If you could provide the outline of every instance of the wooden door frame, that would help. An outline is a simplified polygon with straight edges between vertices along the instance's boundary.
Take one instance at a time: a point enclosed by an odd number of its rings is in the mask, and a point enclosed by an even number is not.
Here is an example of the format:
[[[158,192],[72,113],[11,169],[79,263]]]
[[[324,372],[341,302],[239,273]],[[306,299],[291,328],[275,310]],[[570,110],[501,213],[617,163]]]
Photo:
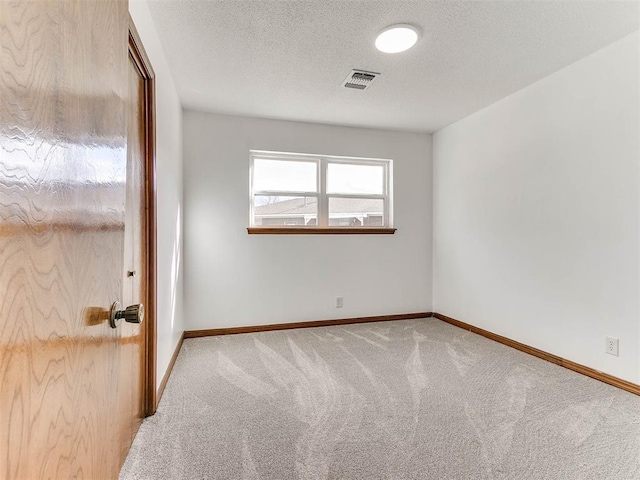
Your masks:
[[[145,416],[153,415],[157,408],[157,392],[156,388],[157,368],[157,254],[156,191],[156,158],[155,154],[156,146],[155,123],[156,119],[155,104],[155,74],[136,28],[129,14],[129,55],[139,69],[144,82],[144,118],[145,146],[144,177],[145,193],[144,197],[145,205],[145,233],[147,258],[146,263],[146,297],[144,302],[145,306],[145,363],[144,370],[145,376],[143,384],[144,412]]]

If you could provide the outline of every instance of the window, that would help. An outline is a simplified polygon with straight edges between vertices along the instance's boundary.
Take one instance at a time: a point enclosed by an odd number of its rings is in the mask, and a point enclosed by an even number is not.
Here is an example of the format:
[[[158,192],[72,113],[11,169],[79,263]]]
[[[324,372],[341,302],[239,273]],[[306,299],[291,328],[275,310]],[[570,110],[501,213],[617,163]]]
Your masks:
[[[249,233],[297,233],[290,230],[301,230],[301,233],[316,231],[320,233],[353,233],[354,228],[364,233],[392,233],[392,160],[386,160],[255,151],[251,151],[250,186],[251,197]]]

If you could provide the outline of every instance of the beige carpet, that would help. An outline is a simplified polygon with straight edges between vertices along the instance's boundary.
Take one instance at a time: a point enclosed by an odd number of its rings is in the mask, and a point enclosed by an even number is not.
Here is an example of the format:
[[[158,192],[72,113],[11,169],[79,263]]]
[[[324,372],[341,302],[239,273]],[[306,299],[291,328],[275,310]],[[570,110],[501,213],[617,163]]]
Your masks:
[[[640,398],[434,319],[423,319],[214,337],[186,340],[157,413],[143,423],[121,473],[121,479],[410,479],[627,480],[640,479]]]

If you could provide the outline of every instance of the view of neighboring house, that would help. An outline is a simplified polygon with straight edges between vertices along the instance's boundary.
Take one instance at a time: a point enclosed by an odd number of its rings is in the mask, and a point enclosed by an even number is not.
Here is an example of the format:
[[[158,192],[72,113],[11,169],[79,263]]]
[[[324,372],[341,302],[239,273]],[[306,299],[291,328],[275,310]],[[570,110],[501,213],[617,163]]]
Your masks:
[[[255,226],[281,225],[297,225],[316,226],[318,207],[316,197],[272,197],[274,201],[268,204],[254,207]],[[383,218],[383,201],[374,199],[348,198],[329,198],[329,226],[370,226],[375,227],[384,225]]]

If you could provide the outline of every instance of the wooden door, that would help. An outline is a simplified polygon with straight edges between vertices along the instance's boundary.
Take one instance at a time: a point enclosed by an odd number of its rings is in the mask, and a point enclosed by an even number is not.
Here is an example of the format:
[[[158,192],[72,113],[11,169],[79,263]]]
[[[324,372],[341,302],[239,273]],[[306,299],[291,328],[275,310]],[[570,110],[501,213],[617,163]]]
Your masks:
[[[36,0],[4,1],[0,1],[0,224],[0,479],[73,478],[105,479],[116,478],[135,429],[139,411],[120,417],[127,396],[138,406],[136,389],[141,377],[135,366],[140,352],[140,331],[109,328],[107,311],[114,300],[122,300],[124,289],[125,204],[127,183],[127,123],[129,90],[128,19],[127,0]],[[121,379],[129,377],[128,390]]]

